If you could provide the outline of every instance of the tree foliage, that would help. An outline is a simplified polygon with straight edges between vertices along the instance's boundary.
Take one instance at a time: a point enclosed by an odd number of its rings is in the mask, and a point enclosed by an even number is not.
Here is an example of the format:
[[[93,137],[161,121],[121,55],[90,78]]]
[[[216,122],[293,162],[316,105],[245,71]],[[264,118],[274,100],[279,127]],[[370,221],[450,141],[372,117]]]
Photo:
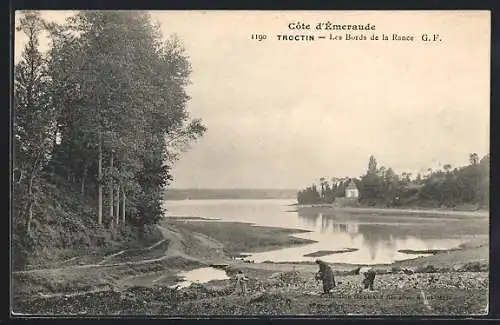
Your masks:
[[[68,185],[82,197],[82,202],[91,202],[94,208],[94,221],[110,226],[125,222],[138,226],[156,223],[162,215],[163,191],[172,179],[171,166],[191,143],[207,131],[201,120],[191,118],[186,108],[189,98],[185,90],[191,71],[190,63],[180,40],[176,37],[165,40],[146,12],[85,11],[78,13],[60,25],[43,21],[37,12],[24,12],[17,27],[29,37],[21,61],[15,65],[15,151],[14,164],[25,180],[35,177],[43,170],[41,181],[56,186]],[[22,207],[32,201],[29,189],[24,189],[19,184],[16,205]],[[38,38],[42,31],[48,32],[51,44],[45,55],[40,52]],[[23,210],[16,216],[20,220],[29,220],[28,213]]]
[[[396,174],[392,168],[377,167],[377,162],[374,156],[370,156],[366,173],[359,178],[354,180],[360,191],[359,202],[365,205],[394,206],[420,205],[430,207],[454,207],[462,205],[471,205],[477,208],[489,208],[489,154],[479,160],[477,153],[470,153],[469,158],[469,165],[455,168],[449,164],[444,164],[442,169],[436,170],[428,169],[426,176],[419,173],[414,177],[411,172],[404,172],[400,175]],[[325,178],[321,178],[321,194],[316,195],[313,186],[299,192],[298,197],[298,204],[332,203],[329,191],[335,192],[334,197],[344,197],[347,183],[341,179],[334,177],[331,186]]]
[[[21,18],[17,30],[25,33],[27,37],[27,43],[22,54],[22,60],[15,66],[14,75],[14,102],[16,113],[14,119],[14,168],[19,172],[17,195],[22,196],[25,200],[16,200],[18,211],[14,215],[22,215],[22,220],[26,234],[30,233],[35,193],[38,189],[38,180],[41,170],[49,163],[54,146],[55,122],[59,111],[53,104],[54,94],[50,91],[52,81],[49,77],[47,62],[48,58],[39,51],[39,38],[46,25],[38,12],[26,12]]]

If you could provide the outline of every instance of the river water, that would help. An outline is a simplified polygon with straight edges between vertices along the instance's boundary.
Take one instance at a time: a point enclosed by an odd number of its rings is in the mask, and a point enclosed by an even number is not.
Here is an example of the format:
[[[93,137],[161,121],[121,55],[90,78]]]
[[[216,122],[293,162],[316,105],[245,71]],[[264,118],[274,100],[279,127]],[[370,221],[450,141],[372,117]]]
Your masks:
[[[201,217],[216,218],[220,221],[235,221],[250,222],[257,225],[308,230],[308,233],[301,233],[293,236],[315,240],[317,243],[285,248],[253,254],[248,258],[256,262],[269,261],[279,262],[286,261],[313,261],[317,257],[305,257],[304,255],[322,250],[358,249],[356,251],[322,256],[321,259],[331,263],[380,264],[391,263],[395,261],[413,258],[424,255],[407,254],[397,251],[409,250],[450,249],[478,236],[487,235],[489,227],[488,218],[478,217],[449,215],[403,214],[382,212],[370,213],[350,212],[343,210],[308,208],[298,209],[292,205],[295,200],[200,200],[166,201],[167,216],[186,217]]]
[[[206,283],[213,280],[225,280],[229,278],[224,270],[214,268],[210,267],[205,267],[203,268],[199,268],[192,270],[179,273],[178,276],[182,278],[183,280],[170,287],[173,288],[182,288],[189,287],[193,283]]]

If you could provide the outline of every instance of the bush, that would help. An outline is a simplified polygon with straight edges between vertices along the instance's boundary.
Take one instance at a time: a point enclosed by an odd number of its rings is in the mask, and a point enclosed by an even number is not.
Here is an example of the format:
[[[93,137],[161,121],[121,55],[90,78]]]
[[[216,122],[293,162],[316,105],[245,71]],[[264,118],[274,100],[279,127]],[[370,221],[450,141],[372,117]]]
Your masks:
[[[489,265],[485,263],[476,262],[466,263],[463,267],[462,266],[459,270],[463,272],[485,272],[489,270]]]
[[[434,273],[438,272],[438,270],[435,266],[431,265],[425,265],[427,266],[422,266],[417,268],[415,271],[417,273]]]
[[[397,266],[393,266],[392,268],[391,266],[390,272],[393,273],[398,273],[402,271],[401,267]]]

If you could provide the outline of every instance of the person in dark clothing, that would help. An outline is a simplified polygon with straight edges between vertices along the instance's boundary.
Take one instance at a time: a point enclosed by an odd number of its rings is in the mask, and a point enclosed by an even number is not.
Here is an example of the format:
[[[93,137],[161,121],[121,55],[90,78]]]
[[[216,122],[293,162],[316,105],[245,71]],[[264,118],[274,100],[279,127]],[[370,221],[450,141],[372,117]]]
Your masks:
[[[319,270],[315,277],[318,280],[322,279],[323,287],[323,293],[329,293],[331,289],[335,288],[336,284],[335,283],[334,275],[332,269],[324,262],[320,260],[315,260],[319,267]]]
[[[375,290],[374,289],[373,287],[375,276],[376,274],[374,270],[370,269],[369,269],[365,272],[362,273],[364,274],[363,285],[365,290],[368,289],[371,291]]]

